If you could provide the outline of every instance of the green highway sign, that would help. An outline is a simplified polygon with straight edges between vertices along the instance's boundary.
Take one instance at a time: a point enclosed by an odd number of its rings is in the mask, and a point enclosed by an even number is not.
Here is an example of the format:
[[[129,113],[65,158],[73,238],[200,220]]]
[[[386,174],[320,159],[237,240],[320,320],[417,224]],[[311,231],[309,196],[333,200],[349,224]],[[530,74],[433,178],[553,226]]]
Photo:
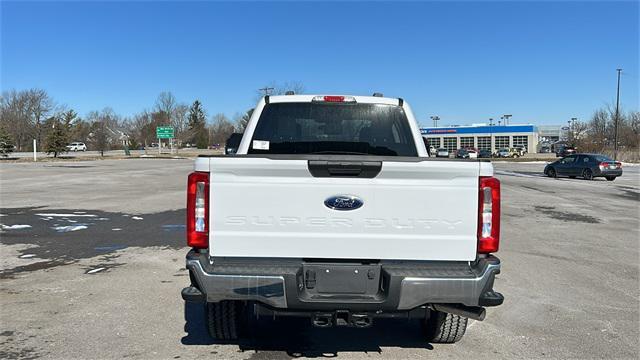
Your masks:
[[[158,139],[169,139],[174,138],[174,128],[169,126],[158,126],[156,130],[156,134]]]

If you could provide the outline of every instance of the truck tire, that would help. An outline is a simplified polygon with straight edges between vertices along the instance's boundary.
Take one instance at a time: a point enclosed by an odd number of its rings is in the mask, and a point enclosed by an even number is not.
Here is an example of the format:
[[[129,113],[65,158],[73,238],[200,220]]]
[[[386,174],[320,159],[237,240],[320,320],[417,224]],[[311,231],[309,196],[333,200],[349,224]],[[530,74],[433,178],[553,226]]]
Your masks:
[[[468,318],[448,313],[432,310],[429,318],[425,320],[425,330],[428,341],[432,343],[457,343],[465,334]]]
[[[244,335],[247,325],[248,320],[245,309],[245,304],[239,301],[221,301],[217,303],[206,303],[206,320],[208,331],[211,337],[218,340],[235,340]]]

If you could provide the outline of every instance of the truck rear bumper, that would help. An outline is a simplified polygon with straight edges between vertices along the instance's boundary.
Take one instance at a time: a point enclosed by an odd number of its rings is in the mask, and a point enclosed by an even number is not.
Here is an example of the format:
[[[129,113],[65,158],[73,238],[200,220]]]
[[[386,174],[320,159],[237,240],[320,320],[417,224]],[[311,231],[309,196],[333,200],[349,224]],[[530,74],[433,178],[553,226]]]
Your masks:
[[[256,301],[274,308],[300,310],[319,310],[346,309],[362,311],[382,310],[387,311],[404,311],[428,304],[462,304],[468,306],[497,306],[503,303],[502,295],[493,291],[494,276],[500,272],[500,262],[498,258],[489,256],[472,263],[462,262],[383,262],[367,264],[343,262],[312,262],[301,259],[236,259],[214,258],[211,264],[207,255],[190,251],[185,262],[190,274],[192,286],[184,289],[182,295],[185,300],[215,302],[226,300]],[[367,277],[363,275],[345,286],[340,282],[352,276],[348,274],[331,278],[323,277],[325,271],[344,271],[368,272],[369,279],[375,286],[363,286],[350,293],[349,288],[359,288],[359,282],[367,282]],[[316,274],[310,283],[309,271],[321,269],[316,285]],[[342,284],[332,284],[326,282],[339,282]],[[325,289],[339,289],[334,292]]]

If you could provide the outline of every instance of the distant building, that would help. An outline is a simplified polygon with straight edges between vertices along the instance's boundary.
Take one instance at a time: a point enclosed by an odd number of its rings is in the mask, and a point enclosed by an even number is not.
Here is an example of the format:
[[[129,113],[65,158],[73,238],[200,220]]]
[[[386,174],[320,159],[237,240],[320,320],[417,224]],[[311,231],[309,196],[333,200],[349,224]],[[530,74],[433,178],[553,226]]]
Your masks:
[[[443,147],[447,149],[451,152],[457,149],[470,147],[479,149],[486,149],[494,152],[499,149],[520,146],[524,146],[528,152],[533,153],[538,152],[539,135],[537,127],[530,124],[506,125],[497,125],[476,124],[469,126],[427,127],[421,128],[421,133],[427,140],[430,146],[437,148]]]
[[[554,143],[566,137],[568,128],[564,129],[561,125],[541,125],[537,126],[539,138],[540,143]]]

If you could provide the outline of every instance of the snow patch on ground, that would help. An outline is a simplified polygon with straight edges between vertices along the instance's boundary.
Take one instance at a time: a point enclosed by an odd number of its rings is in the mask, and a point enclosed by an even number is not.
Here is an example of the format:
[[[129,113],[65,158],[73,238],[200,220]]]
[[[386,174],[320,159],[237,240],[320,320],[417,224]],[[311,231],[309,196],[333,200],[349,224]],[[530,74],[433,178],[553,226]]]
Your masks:
[[[123,229],[119,228],[112,228],[112,231],[120,231]]]
[[[49,213],[39,213],[34,215],[37,215],[35,216],[50,217],[96,217],[96,215],[92,214],[74,214],[76,213],[71,214],[67,214]]]
[[[69,232],[81,230],[89,228],[85,225],[77,225],[73,226],[59,226],[52,228],[58,232]]]
[[[106,268],[105,267],[101,267],[99,268],[87,271],[86,274],[94,274],[104,270],[106,270]]]
[[[135,220],[143,220],[143,218],[141,217],[135,216],[130,217]]]
[[[1,229],[4,230],[16,230],[30,228],[33,226],[24,224],[7,225],[1,224],[0,225]]]
[[[25,254],[18,257],[24,259],[32,258],[36,256],[35,254]]]

